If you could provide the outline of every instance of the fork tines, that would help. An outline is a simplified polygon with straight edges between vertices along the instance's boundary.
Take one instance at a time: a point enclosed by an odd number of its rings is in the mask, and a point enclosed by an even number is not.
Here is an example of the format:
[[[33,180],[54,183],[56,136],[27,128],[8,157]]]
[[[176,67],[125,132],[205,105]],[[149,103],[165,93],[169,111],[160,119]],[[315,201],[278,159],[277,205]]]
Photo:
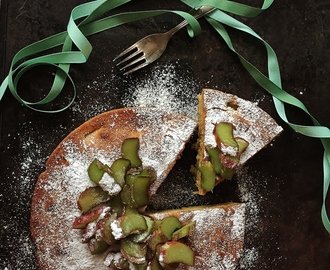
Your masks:
[[[124,75],[130,74],[131,73],[148,65],[148,63],[145,58],[144,52],[136,46],[132,44],[132,46],[123,51],[122,53],[115,57],[113,61],[118,61],[116,60],[122,59],[115,65],[120,68],[121,71],[125,70]],[[128,68],[132,68],[128,70],[127,71]]]

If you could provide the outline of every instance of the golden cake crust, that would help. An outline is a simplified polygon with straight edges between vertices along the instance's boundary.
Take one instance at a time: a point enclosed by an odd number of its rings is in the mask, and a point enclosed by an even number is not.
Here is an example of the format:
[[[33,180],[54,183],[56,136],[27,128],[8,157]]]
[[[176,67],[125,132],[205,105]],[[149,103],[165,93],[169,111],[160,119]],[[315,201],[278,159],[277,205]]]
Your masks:
[[[184,116],[174,114],[153,108],[140,108],[128,108],[109,111],[97,116],[83,124],[68,135],[57,147],[50,156],[46,163],[46,169],[40,176],[36,184],[32,200],[30,224],[32,237],[36,245],[38,262],[41,269],[92,269],[96,266],[100,269],[108,269],[103,263],[103,257],[90,254],[87,245],[81,243],[80,230],[73,230],[72,226],[74,218],[80,215],[76,202],[80,193],[92,184],[87,175],[87,167],[95,157],[106,164],[110,164],[120,156],[121,143],[128,137],[138,137],[140,141],[140,147],[139,154],[144,166],[151,166],[157,171],[157,179],[151,187],[151,194],[154,194],[173,166],[196,127],[196,121]]]

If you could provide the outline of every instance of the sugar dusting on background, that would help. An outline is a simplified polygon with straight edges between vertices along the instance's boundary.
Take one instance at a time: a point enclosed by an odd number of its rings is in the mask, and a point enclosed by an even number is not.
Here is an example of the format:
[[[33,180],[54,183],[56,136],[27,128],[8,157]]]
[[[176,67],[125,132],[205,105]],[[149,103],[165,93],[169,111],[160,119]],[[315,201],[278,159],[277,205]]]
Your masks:
[[[136,106],[149,106],[166,109],[192,118],[197,119],[197,99],[195,93],[199,87],[192,77],[187,77],[177,73],[175,65],[171,64],[163,66],[155,66],[148,77],[144,79],[135,81],[132,85],[128,85],[128,89],[123,97],[122,102],[123,106],[127,107]],[[19,197],[33,190],[33,185],[38,175],[37,174],[43,166],[48,154],[44,156],[47,151],[47,146],[52,143],[50,138],[44,138],[40,140],[37,130],[32,130],[25,125],[22,125],[22,133],[19,138],[22,151],[17,159],[19,170],[12,173],[14,184],[18,185],[15,196]],[[12,247],[15,266],[7,265],[4,269],[8,270],[17,269],[35,269],[33,256],[34,249],[29,236],[29,232],[17,227],[16,223],[16,219],[28,219],[28,217],[23,217],[18,215],[12,218],[12,224],[7,224],[7,230],[16,233],[20,233],[20,240]],[[258,228],[258,220],[260,204],[260,198],[258,198],[258,192],[248,174],[249,170],[245,168],[239,173],[238,177],[239,196],[242,201],[247,203],[247,232],[251,232]],[[89,107],[84,106],[84,100],[79,101],[74,104],[72,108],[73,114],[77,114],[82,119],[87,120],[92,117],[107,110],[114,109],[106,101],[105,97],[100,94],[96,97],[95,106]],[[248,269],[252,267],[254,263],[258,258],[258,246],[245,249],[242,255],[241,264],[241,269]],[[101,83],[104,86],[111,87],[111,78],[103,78],[98,81],[94,81],[87,87],[94,88],[99,88]],[[24,209],[29,206],[16,205],[17,209]],[[16,137],[17,135],[8,134],[8,136]],[[65,130],[66,134],[71,130]]]
[[[253,239],[258,232],[259,234],[261,229],[258,225],[259,218],[260,208],[262,204],[262,199],[258,192],[258,188],[253,177],[249,168],[244,166],[239,170],[237,171],[238,191],[238,195],[241,201],[242,202],[246,203],[246,219],[245,223],[246,227],[245,232],[245,247],[240,261],[240,265],[241,269],[251,269],[258,258],[259,255],[258,248],[260,248],[259,244],[258,247],[254,246]]]
[[[196,93],[197,84],[191,77],[185,77],[182,75],[177,73],[174,64],[168,64],[162,67],[157,66],[153,69],[150,75],[147,79],[138,82],[130,88],[130,95],[125,96],[123,102],[126,107],[143,106],[149,106],[169,110],[175,113],[179,113],[197,120],[197,97],[191,93]]]

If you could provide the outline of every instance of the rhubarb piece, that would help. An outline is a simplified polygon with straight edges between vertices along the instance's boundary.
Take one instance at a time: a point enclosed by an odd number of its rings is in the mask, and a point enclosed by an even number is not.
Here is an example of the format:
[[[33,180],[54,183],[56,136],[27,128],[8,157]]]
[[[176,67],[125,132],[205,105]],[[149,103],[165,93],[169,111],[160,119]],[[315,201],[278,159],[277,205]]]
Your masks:
[[[194,221],[190,222],[179,229],[173,232],[172,236],[172,240],[175,241],[176,241],[185,237],[189,236],[193,229],[194,229],[196,222],[197,221]]]
[[[122,200],[120,196],[116,196],[112,198],[110,203],[112,210],[112,212],[117,214],[117,216],[121,216],[123,212],[123,206],[124,208]]]
[[[235,139],[238,144],[238,156],[240,156],[246,149],[249,145],[249,142],[244,139],[240,137],[236,137]]]
[[[217,144],[223,154],[227,155],[236,156],[238,152],[238,144],[235,139],[233,135],[233,126],[231,123],[225,122],[219,122],[215,127],[214,133],[215,133]]]
[[[239,157],[237,156],[226,155],[221,153],[220,158],[221,158],[221,162],[225,168],[232,170],[234,170],[237,166],[239,162]]]
[[[167,242],[168,240],[166,236],[162,233],[160,229],[156,229],[158,230],[153,231],[148,240],[148,246],[153,254],[156,254],[161,245]]]
[[[82,243],[87,243],[89,242],[91,238],[95,237],[95,235],[98,229],[98,222],[94,221],[89,223],[88,223],[84,229],[83,232],[81,239],[82,239]]]
[[[140,174],[141,175],[145,176],[149,176],[150,177],[150,181],[151,183],[155,181],[157,178],[157,173],[153,167],[147,166],[148,167],[144,167]]]
[[[125,237],[131,234],[135,234],[147,230],[147,226],[145,218],[142,215],[138,214],[130,213],[128,213],[118,219],[119,225],[121,227],[123,234],[124,238]]]
[[[153,260],[149,261],[148,266],[148,268],[146,269],[151,270],[162,270],[164,269],[160,264],[157,258],[155,257],[154,256]]]
[[[80,216],[75,219],[73,224],[73,228],[76,229],[82,229],[86,227],[88,223],[92,222],[98,219],[102,212],[104,211],[105,207],[103,205],[91,212]]]
[[[163,219],[160,225],[160,229],[161,231],[168,240],[170,240],[172,239],[172,235],[174,231],[182,227],[182,225],[178,218],[177,218],[173,216],[168,216]]]
[[[103,229],[101,230],[101,234],[103,239],[107,244],[111,245],[115,243],[116,241],[112,233],[111,223],[115,220],[117,215],[115,214],[113,214],[105,218],[103,225]]]
[[[205,191],[209,191],[213,190],[215,183],[216,179],[216,175],[211,162],[209,161],[204,161],[202,166],[201,166],[197,169],[200,171],[201,175],[201,186]]]
[[[153,219],[147,216],[142,216],[144,217],[146,222],[147,228],[144,232],[142,232],[139,234],[132,235],[131,239],[132,241],[137,243],[146,241],[151,234],[152,231],[154,226],[154,222]]]
[[[147,172],[148,171],[144,170],[141,171],[137,174],[127,174],[126,177],[126,184],[131,185],[139,178],[148,178],[150,183],[151,176],[150,178],[150,176]]]
[[[134,242],[129,240],[130,239],[124,238],[126,239],[122,239],[120,245],[123,256],[130,262],[137,264],[144,264],[146,261],[147,250],[147,246],[145,244],[137,243]]]
[[[95,187],[90,187],[81,193],[78,199],[78,208],[83,212],[81,213],[85,213],[87,212],[97,205],[105,202],[109,200],[110,199],[108,193],[98,186],[93,186]]]
[[[222,170],[221,175],[224,179],[228,179],[227,180],[232,178],[235,173],[235,170],[224,167],[223,172]]]
[[[240,155],[245,151],[249,144],[247,141],[242,138],[238,137],[234,139],[236,140],[238,147],[238,151],[236,155],[235,156],[222,154],[220,155],[221,157],[221,161],[224,167],[230,169],[230,170],[234,170],[237,166],[239,163],[240,159]]]
[[[133,167],[138,167],[142,166],[142,162],[138,155],[139,145],[139,139],[137,138],[128,138],[124,140],[121,150],[122,150],[122,157],[126,159],[130,160],[132,168]]]
[[[172,242],[168,242],[161,246],[159,259],[160,263],[170,264],[177,263],[183,263],[193,267],[194,263],[194,254],[190,247],[180,242],[174,241],[170,241]]]
[[[150,183],[150,177],[148,176],[140,176],[138,177],[137,177],[131,187],[132,196],[133,200],[137,207],[139,207],[146,206],[149,202],[148,192]]]
[[[116,182],[122,187],[123,187],[125,183],[125,179],[126,173],[131,163],[130,160],[123,158],[118,158],[120,159],[115,160],[112,165],[112,167],[111,165],[112,175]]]
[[[217,147],[213,147],[215,148],[206,148],[207,152],[210,157],[210,160],[215,173],[220,175],[223,170],[223,166],[224,167],[221,162],[220,155],[221,153],[219,148]]]
[[[93,238],[89,241],[88,246],[91,252],[91,254],[95,255],[96,254],[100,254],[104,252],[109,246],[103,239],[100,239],[98,240],[94,238]]]
[[[217,147],[213,148],[209,148],[208,147],[207,152],[210,157],[210,160],[212,164],[214,171],[218,177],[221,176],[220,180],[223,179],[231,179],[233,176],[235,172],[233,169],[230,169],[224,166],[223,165],[221,160],[227,159],[231,159],[228,161],[232,162],[233,167],[235,168],[238,162],[237,162],[231,157],[226,156],[222,155],[220,149]],[[240,143],[238,143],[239,145],[240,147]]]
[[[132,185],[139,176],[140,178],[140,172],[138,172],[134,171],[134,172],[131,171],[127,173],[125,177],[125,181],[127,185]]]
[[[122,203],[128,207],[133,208],[137,207],[136,206],[135,202],[132,196],[132,188],[131,186],[126,184],[123,188],[121,192],[120,193],[120,197],[122,201]]]
[[[151,178],[148,176],[134,175],[136,176],[131,177],[129,181],[130,184],[126,184],[123,188],[120,194],[121,199],[124,204],[130,207],[137,208],[144,206],[146,206],[149,202],[149,198],[148,194],[150,183]]]
[[[88,173],[90,180],[97,184],[98,184],[101,179],[102,179],[103,175],[106,170],[105,166],[102,162],[95,158],[91,163],[88,168]]]
[[[154,168],[153,168],[149,166],[145,167],[141,170],[140,175],[149,176],[150,176],[152,182],[157,178],[157,174]]]
[[[124,258],[121,252],[109,252],[106,257],[103,263],[111,269],[130,269],[129,267],[129,263],[126,258]]]
[[[137,208],[134,208],[126,206],[124,210],[124,214],[123,215],[138,214],[139,214],[139,212]]]

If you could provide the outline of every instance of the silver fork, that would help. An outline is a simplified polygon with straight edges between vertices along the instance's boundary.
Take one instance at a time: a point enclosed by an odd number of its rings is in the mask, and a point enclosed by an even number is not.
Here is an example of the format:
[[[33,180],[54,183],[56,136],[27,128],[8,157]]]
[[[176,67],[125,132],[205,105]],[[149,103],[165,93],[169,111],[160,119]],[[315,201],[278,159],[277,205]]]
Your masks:
[[[132,68],[123,74],[129,74],[142,68],[150,64],[156,60],[162,55],[166,48],[169,40],[175,33],[188,24],[189,23],[185,20],[170,30],[164,33],[151,34],[143,38],[125,50],[120,54],[116,57],[115,57],[113,61],[116,61],[120,58],[125,57],[115,66],[125,65],[119,69],[121,70],[126,70],[131,67]],[[201,6],[196,12],[193,16],[197,19],[204,16],[209,13],[215,10],[215,7],[205,6]]]

